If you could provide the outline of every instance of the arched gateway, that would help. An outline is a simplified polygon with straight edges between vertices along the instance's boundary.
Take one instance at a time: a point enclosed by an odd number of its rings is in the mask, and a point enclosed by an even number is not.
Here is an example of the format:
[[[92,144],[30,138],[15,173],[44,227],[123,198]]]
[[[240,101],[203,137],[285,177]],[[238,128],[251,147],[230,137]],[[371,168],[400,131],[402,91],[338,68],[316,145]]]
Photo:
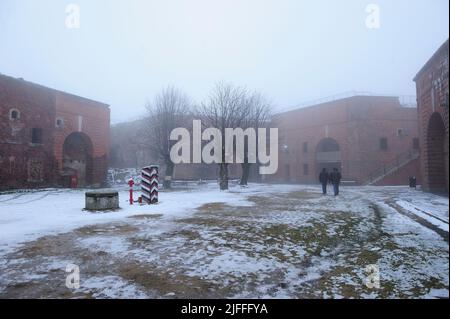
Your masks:
[[[316,171],[317,175],[324,167],[329,171],[333,171],[333,168],[337,168],[341,171],[341,152],[340,147],[338,143],[335,139],[331,138],[325,138],[320,141],[317,147],[316,152]]]

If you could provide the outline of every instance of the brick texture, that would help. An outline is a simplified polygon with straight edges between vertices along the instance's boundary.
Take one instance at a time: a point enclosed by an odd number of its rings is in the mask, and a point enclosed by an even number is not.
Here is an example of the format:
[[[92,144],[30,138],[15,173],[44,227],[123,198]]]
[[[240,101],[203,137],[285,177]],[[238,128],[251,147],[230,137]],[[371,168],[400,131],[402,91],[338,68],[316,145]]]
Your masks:
[[[331,138],[339,144],[341,159],[339,167],[345,180],[360,184],[365,182],[373,172],[394,161],[399,156],[413,149],[413,138],[418,138],[417,117],[417,108],[402,106],[397,97],[363,96],[352,97],[296,110],[280,114],[275,117],[275,126],[279,128],[280,145],[279,162],[279,172],[268,179],[281,182],[318,183],[318,176],[321,165],[317,159],[318,147],[321,141],[327,138]],[[380,138],[387,138],[387,150],[380,150]],[[402,176],[391,180],[393,185],[405,183]],[[304,149],[304,143],[307,143],[307,150]]]
[[[430,191],[444,193],[448,196],[449,188],[449,155],[448,151],[449,135],[449,118],[448,95],[449,91],[448,82],[448,39],[431,58],[419,72],[414,79],[416,83],[418,106],[418,117],[420,141],[422,146],[421,151],[421,169],[423,177],[423,189]]]
[[[110,141],[109,134],[110,111],[108,105],[77,96],[38,85],[30,82],[0,74],[0,189],[58,186],[61,182],[63,147],[66,138],[72,134],[81,134],[92,147],[89,162],[91,166],[88,179],[93,184],[99,185],[105,181],[108,164],[108,157]],[[42,141],[36,144],[32,143],[32,128],[38,128],[42,130]],[[10,119],[10,112],[13,108],[20,112],[19,119]],[[56,125],[56,119],[63,121],[61,126]]]

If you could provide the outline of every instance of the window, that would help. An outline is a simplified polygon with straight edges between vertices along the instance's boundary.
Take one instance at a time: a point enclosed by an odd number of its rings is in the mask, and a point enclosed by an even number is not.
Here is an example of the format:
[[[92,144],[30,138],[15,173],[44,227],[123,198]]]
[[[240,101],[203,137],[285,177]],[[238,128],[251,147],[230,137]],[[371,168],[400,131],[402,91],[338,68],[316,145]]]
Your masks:
[[[401,137],[403,136],[407,136],[408,134],[407,135],[407,130],[403,128],[398,128],[397,131],[397,136]]]
[[[308,151],[308,142],[304,142],[303,145],[303,153],[307,153]]]
[[[419,139],[417,138],[413,138],[413,149],[418,150],[420,145],[419,144]]]
[[[56,118],[55,125],[58,128],[63,128],[64,126],[64,120],[61,118]]]
[[[379,142],[380,144],[380,149],[383,150],[387,150],[388,148],[388,139],[386,137],[382,137]]]
[[[42,129],[40,128],[32,128],[32,138],[31,143],[36,144],[42,144]]]
[[[20,111],[16,109],[11,109],[9,114],[10,120],[16,120],[20,119]]]
[[[309,175],[309,165],[307,164],[303,164],[303,175]]]

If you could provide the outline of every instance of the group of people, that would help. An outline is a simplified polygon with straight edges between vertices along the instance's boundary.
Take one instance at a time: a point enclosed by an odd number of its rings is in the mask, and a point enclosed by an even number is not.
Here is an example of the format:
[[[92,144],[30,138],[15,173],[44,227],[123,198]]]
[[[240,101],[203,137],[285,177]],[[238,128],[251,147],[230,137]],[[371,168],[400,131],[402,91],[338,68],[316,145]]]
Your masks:
[[[334,168],[332,172],[328,173],[327,169],[323,167],[323,169],[319,176],[319,180],[322,185],[322,190],[324,195],[328,194],[327,193],[327,187],[328,183],[332,184],[333,185],[334,195],[337,196],[339,195],[339,186],[342,178],[341,174],[337,168]]]

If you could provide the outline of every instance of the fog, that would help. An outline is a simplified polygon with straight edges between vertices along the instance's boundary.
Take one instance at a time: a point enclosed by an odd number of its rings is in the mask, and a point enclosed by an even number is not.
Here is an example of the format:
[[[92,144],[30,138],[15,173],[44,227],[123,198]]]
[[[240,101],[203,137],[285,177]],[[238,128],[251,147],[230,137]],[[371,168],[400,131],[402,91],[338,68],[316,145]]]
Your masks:
[[[341,0],[300,1],[224,0],[135,1],[89,0],[62,1],[58,0],[0,0],[0,73],[18,77],[47,86],[111,104],[112,123],[140,118],[145,111],[144,104],[164,86],[173,85],[183,90],[196,101],[204,99],[216,81],[222,80],[263,92],[272,99],[277,111],[290,108],[302,102],[351,90],[372,92],[382,94],[415,95],[414,76],[435,51],[448,37],[448,0],[442,0]],[[66,5],[76,3],[80,9],[80,28],[67,28]],[[377,4],[380,10],[379,28],[368,28],[366,6],[371,3]]]

